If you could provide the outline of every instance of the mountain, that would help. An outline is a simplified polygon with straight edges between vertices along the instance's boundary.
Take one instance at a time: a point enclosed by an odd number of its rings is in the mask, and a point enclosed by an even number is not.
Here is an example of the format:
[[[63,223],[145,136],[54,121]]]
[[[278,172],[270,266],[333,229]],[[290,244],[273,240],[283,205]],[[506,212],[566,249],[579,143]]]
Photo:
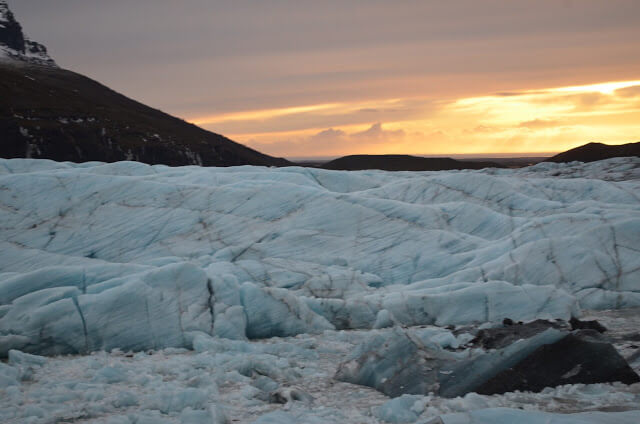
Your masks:
[[[574,161],[589,162],[601,160],[616,157],[623,157],[636,156],[640,157],[640,142],[636,142],[620,145],[609,145],[601,143],[589,143],[579,147],[561,153],[545,160],[547,162],[570,162]]]
[[[391,171],[434,171],[464,169],[481,169],[491,167],[501,168],[504,166],[491,162],[465,161],[460,161],[449,158],[428,158],[405,155],[348,155],[323,164],[321,168],[335,170],[360,170],[375,169]]]
[[[5,1],[0,0],[0,158],[42,158],[71,162],[133,160],[150,164],[222,166],[242,165],[285,166],[291,164],[287,160],[268,156],[217,134],[208,131],[128,98],[91,79],[71,71],[59,68],[48,55],[45,47],[28,39]]]
[[[6,1],[0,0],[0,62],[6,62],[7,58],[23,62],[55,67],[57,66],[48,54],[46,47],[39,43],[33,41],[24,35],[21,25],[17,22]]]

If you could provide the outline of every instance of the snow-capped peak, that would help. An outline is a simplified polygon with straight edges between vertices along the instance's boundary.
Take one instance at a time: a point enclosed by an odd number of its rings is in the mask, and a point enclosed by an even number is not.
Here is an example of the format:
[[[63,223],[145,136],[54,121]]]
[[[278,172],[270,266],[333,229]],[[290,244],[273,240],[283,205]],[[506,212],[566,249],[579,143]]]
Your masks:
[[[0,25],[1,25],[6,22],[8,22],[8,15],[12,14],[7,5],[6,1],[2,0],[0,0]]]
[[[26,62],[34,64],[57,67],[54,61],[48,54],[45,46],[30,39],[24,35],[20,23],[16,20],[7,3],[5,0],[0,0],[0,60],[9,60]]]

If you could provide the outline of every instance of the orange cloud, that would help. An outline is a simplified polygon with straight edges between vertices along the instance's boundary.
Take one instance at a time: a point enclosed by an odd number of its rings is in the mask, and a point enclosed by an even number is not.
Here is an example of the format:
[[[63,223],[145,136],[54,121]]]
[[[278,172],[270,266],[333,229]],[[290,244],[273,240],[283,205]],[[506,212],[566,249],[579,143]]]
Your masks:
[[[631,86],[623,88],[617,89],[615,92],[616,95],[623,97],[640,97],[640,85],[633,85],[635,86]]]
[[[455,154],[528,153],[561,151],[592,141],[623,143],[640,138],[640,81],[635,80],[530,90],[526,89],[475,97],[468,97],[444,101],[421,97],[328,103],[225,114],[194,121],[267,153],[283,156],[334,156],[360,153]]]

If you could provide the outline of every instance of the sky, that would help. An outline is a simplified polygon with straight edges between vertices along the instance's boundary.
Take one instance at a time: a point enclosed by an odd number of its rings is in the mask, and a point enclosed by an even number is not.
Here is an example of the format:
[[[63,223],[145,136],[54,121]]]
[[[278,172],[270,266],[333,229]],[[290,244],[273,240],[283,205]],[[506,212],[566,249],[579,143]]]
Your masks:
[[[180,0],[8,0],[10,6],[30,37],[45,44],[60,66],[87,75],[128,96],[264,152],[291,158],[353,154],[405,153],[426,155],[558,152],[593,141],[615,144],[640,140],[640,0],[386,0]]]

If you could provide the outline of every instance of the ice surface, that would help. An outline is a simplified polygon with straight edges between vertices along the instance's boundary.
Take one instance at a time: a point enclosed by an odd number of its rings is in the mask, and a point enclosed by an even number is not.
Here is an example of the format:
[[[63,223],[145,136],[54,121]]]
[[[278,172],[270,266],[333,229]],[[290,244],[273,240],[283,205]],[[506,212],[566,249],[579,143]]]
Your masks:
[[[74,353],[116,348],[138,350],[190,346],[187,332],[194,331],[236,339],[316,333],[329,329],[378,328],[392,325],[453,324],[479,323],[504,319],[565,318],[579,314],[582,307],[596,309],[640,306],[640,159],[624,158],[583,165],[571,164],[572,173],[553,163],[517,170],[393,173],[379,171],[341,172],[301,168],[272,169],[256,167],[215,168],[150,166],[133,162],[76,164],[24,159],[0,160],[0,273],[0,356],[13,349],[39,354]]]
[[[579,313],[579,307],[602,308],[640,306],[640,207],[636,157],[578,166],[584,178],[548,178],[557,167],[547,164],[519,171],[496,170],[435,173],[338,172],[297,168],[271,169],[253,167],[213,168],[149,166],[133,162],[74,164],[32,160],[3,160],[0,181],[1,231],[0,334],[3,355],[13,348],[44,354],[83,352],[115,348],[140,350],[173,346],[190,347],[184,332],[199,331],[237,339],[292,335],[335,328],[369,328],[392,325],[450,324],[544,317],[566,318]],[[604,181],[622,168],[633,178],[628,181]]]
[[[407,412],[401,401],[377,410],[389,399],[375,390],[333,380],[337,366],[372,339],[408,326],[420,341],[444,351],[467,343],[442,326],[493,323],[503,319],[568,318],[584,309],[632,308],[640,305],[640,158],[624,158],[586,164],[542,164],[525,169],[439,172],[343,172],[291,167],[278,169],[254,167],[212,168],[151,166],[133,162],[78,164],[26,159],[0,160],[0,353],[10,361],[0,363],[0,421],[12,423],[78,422],[149,423],[242,422],[339,422],[378,423],[383,419],[424,421],[443,414],[498,407],[537,409],[553,412],[573,412],[614,406],[623,410],[639,405],[638,387],[610,385],[570,386],[539,394],[471,395],[450,399],[418,395]],[[268,403],[271,391],[310,393],[314,402]],[[37,355],[82,354],[76,357],[43,358]],[[625,344],[630,359],[637,353]]]

